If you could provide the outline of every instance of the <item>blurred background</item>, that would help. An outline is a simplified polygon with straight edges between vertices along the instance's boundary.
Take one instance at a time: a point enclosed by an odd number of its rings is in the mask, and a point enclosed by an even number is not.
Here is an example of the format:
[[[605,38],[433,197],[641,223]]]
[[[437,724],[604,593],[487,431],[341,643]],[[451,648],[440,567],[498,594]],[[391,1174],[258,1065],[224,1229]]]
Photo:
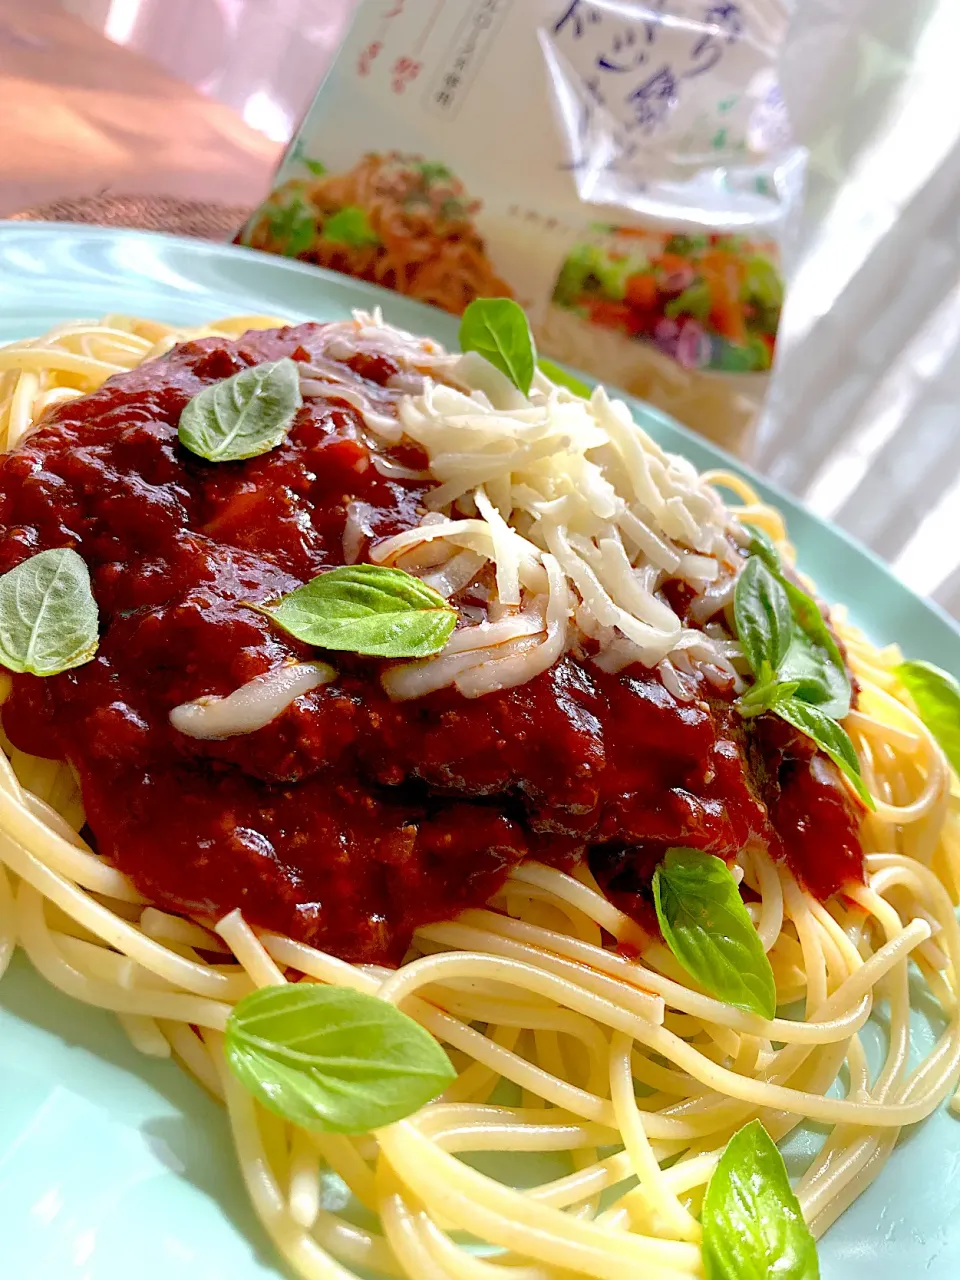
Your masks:
[[[955,66],[958,0],[797,0],[782,77],[797,137],[810,151],[806,204],[793,255],[776,379],[753,450],[752,462],[823,515],[837,521],[889,562],[908,583],[960,618],[960,79]],[[178,202],[183,231],[227,236],[266,191],[273,168],[323,76],[351,16],[351,0],[0,0],[0,217],[31,210],[70,216],[70,199],[95,195],[104,200],[162,195]],[[221,206],[222,227],[208,211],[209,201]]]
[[[280,144],[290,137],[311,99],[350,18],[355,0],[63,0],[63,8],[79,17],[114,42],[149,56],[160,66],[208,96],[234,109],[248,125]]]

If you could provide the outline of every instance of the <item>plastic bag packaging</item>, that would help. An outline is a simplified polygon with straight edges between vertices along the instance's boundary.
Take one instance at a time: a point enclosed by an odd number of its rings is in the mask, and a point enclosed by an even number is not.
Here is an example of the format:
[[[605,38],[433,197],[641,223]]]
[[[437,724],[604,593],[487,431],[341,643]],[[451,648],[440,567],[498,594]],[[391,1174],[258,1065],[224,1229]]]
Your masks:
[[[781,306],[783,253],[798,205],[803,154],[792,142],[776,72],[789,14],[783,0],[648,0],[363,0],[339,54],[277,172],[273,189],[237,237],[241,243],[358,276],[458,314],[475,296],[510,295],[525,305],[541,352],[638,395],[735,451],[745,453],[772,361]]]

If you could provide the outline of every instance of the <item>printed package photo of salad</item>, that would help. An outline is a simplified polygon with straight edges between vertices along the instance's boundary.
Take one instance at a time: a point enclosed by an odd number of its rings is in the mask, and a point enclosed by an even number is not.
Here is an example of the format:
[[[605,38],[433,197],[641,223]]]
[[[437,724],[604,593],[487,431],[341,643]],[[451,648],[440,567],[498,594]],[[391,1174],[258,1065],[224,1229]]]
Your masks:
[[[771,368],[783,297],[783,283],[776,264],[776,246],[771,243],[751,243],[733,234],[661,235],[644,230],[596,225],[590,237],[578,244],[563,265],[553,296],[553,303],[574,312],[587,321],[634,339],[648,341],[686,368],[742,373],[767,371]]]

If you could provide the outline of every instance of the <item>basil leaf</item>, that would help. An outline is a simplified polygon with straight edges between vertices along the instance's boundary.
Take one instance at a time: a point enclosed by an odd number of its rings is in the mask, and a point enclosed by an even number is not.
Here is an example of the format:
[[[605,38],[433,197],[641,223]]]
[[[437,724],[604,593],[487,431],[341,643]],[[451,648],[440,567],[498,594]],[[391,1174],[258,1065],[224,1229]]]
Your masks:
[[[778,674],[791,642],[793,631],[793,619],[787,594],[779,581],[760,557],[750,557],[737,579],[734,602],[734,611],[737,634],[751,668],[758,676],[765,665]]]
[[[852,691],[842,656],[818,606],[811,596],[781,575],[780,581],[787,595],[795,625],[790,647],[777,672],[782,681],[797,681],[797,698],[818,705],[824,713],[838,720],[844,719],[850,710]]]
[[[60,548],[39,552],[0,576],[0,664],[12,671],[46,677],[82,665],[92,658],[98,646],[98,609],[91,589],[89,573],[82,557],[72,549]]]
[[[828,715],[822,707],[810,705],[796,697],[790,697],[779,701],[771,710],[807,736],[832,760],[851,782],[857,794],[867,808],[871,810],[875,809],[875,803],[862,778],[859,761],[852,743],[844,728]]]
[[[536,363],[536,351],[526,314],[516,302],[506,298],[480,298],[470,303],[463,313],[459,331],[459,342],[463,352],[476,351],[507,376],[525,396],[529,393]]]
[[[761,558],[773,572],[779,575],[781,571],[781,564],[779,552],[771,537],[762,528],[755,526],[748,526],[750,541],[748,548],[749,555]]]
[[[540,371],[554,383],[559,386],[563,386],[581,398],[590,399],[592,392],[590,387],[578,377],[548,359],[541,357],[538,362]]]
[[[283,441],[302,402],[297,364],[288,357],[275,362],[256,365],[205,388],[191,399],[181,414],[178,433],[180,442],[193,453],[209,461],[219,462],[243,460],[268,452]]]
[[[406,1117],[437,1096],[457,1075],[446,1053],[427,1031],[389,1002],[349,989],[302,982],[295,984],[263,988],[243,998],[229,1014],[226,1031],[226,1055],[229,1066],[246,1088],[268,1109],[292,1123],[309,1129],[340,1133],[363,1133]]]
[[[440,651],[456,625],[456,611],[437,591],[406,571],[366,564],[331,569],[268,606],[255,606],[294,637],[318,647],[386,658],[422,658]]]
[[[768,666],[761,671],[755,684],[737,699],[736,706],[741,717],[748,718],[775,710],[780,702],[794,697],[798,686],[794,683],[782,683],[770,675]]]
[[[780,683],[794,684],[797,699],[820,706],[833,719],[842,719],[849,713],[851,699],[851,687],[842,656],[821,612],[813,598],[785,576],[779,568],[775,547],[764,543],[761,537],[756,554],[751,554],[737,581],[734,605],[737,632],[748,661],[757,677],[763,661],[769,664]]]
[[[705,1192],[701,1217],[703,1232],[703,1257],[707,1280],[819,1280],[820,1274],[815,1242],[803,1218],[799,1203],[790,1183],[781,1154],[758,1119],[739,1130],[728,1142]]]
[[[776,1014],[776,990],[772,968],[734,880],[725,863],[717,857],[687,848],[670,848],[653,876],[653,889],[656,912],[664,940],[678,961],[705,990],[727,1003],[771,1020]]]
[[[897,666],[896,673],[911,695],[921,719],[934,736],[955,772],[960,776],[960,685],[952,675],[925,661],[907,661]]]
[[[381,239],[371,224],[367,213],[361,206],[346,206],[324,220],[320,235],[327,242],[347,245],[351,247],[367,247],[381,244]]]

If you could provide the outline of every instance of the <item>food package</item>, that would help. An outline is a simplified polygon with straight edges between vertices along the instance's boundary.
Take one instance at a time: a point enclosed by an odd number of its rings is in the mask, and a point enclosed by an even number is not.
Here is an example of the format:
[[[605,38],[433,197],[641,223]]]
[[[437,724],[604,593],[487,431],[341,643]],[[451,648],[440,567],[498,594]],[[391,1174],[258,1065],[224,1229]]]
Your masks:
[[[398,0],[362,0],[345,42],[277,173],[273,189],[236,238],[244,244],[356,276],[458,314],[477,296],[510,295],[526,308],[541,352],[634,393],[726,446],[744,454],[773,359],[783,291],[782,256],[799,194],[803,155],[792,143],[776,72],[789,14],[782,0]]]

